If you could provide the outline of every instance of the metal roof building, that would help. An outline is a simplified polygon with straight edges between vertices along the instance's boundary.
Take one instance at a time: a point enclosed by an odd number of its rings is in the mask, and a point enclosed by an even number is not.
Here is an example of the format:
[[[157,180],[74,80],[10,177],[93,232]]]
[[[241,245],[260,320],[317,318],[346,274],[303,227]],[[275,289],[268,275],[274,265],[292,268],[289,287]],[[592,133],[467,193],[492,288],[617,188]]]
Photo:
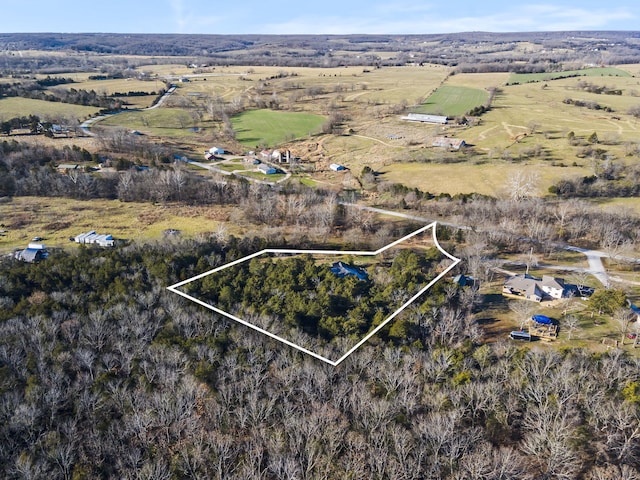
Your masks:
[[[110,247],[114,246],[114,240],[110,234],[97,234],[94,230],[89,232],[80,234],[74,238],[75,242],[82,244],[96,244],[105,247]]]
[[[49,255],[44,244],[38,244],[30,243],[25,250],[19,250],[14,253],[14,257],[19,260],[30,263],[33,263],[40,260],[46,259]]]
[[[262,163],[260,164],[259,164],[257,168],[263,173],[267,175],[273,174],[277,174],[277,169],[267,164]]]
[[[409,113],[408,115],[401,117],[403,120],[416,122],[438,124],[447,124],[449,119],[445,116],[432,115],[428,114]]]

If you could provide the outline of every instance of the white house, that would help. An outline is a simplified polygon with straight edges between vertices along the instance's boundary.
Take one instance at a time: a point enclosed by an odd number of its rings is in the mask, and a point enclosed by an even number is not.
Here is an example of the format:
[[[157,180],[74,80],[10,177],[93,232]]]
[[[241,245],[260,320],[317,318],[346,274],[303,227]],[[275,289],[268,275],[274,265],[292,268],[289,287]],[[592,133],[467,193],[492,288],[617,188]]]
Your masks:
[[[555,299],[559,299],[567,296],[567,289],[563,279],[557,278],[547,275],[543,275],[542,281],[540,283],[542,289],[546,294]]]

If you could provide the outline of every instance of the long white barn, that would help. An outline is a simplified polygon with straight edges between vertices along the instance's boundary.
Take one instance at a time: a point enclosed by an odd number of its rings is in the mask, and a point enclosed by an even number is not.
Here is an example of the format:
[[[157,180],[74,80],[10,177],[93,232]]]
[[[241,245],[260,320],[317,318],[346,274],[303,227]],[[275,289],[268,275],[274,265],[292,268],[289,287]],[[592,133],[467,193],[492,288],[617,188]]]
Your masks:
[[[105,247],[110,247],[114,246],[114,240],[111,234],[97,234],[94,230],[89,232],[80,234],[74,238],[75,242],[82,244],[96,244]]]

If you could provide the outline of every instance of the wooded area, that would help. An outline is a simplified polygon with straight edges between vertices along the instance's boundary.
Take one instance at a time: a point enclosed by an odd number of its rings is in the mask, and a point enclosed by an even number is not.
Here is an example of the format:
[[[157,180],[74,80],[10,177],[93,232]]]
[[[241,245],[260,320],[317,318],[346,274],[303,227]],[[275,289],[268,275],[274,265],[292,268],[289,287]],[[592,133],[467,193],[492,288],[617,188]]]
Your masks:
[[[16,113],[0,119],[0,240],[4,248],[0,260],[0,477],[10,479],[255,479],[470,480],[485,479],[640,480],[640,362],[631,335],[638,295],[637,264],[640,218],[629,198],[640,196],[640,146],[636,138],[636,64],[616,86],[604,67],[588,79],[510,81],[508,72],[560,74],[588,65],[640,63],[637,32],[600,32],[492,34],[479,32],[447,35],[355,35],[347,36],[27,34],[0,34],[0,97],[19,96],[119,109],[123,96],[153,95],[176,83],[159,108],[149,109],[151,99],[91,126],[91,136],[52,135],[53,123],[66,131],[79,131],[80,114]],[[443,249],[463,261],[335,368],[169,292],[167,287],[268,248],[374,251],[413,231],[426,219],[438,220],[437,239]],[[339,277],[328,267],[335,260],[302,254],[255,258],[181,286],[189,294],[290,339],[344,352],[448,266],[438,250],[413,239],[411,245],[391,249],[378,260],[340,259],[366,273],[365,278]],[[566,268],[567,282],[593,292],[556,299],[553,344],[509,341],[509,327],[527,322],[548,305],[501,296],[506,268],[534,273],[541,258],[541,276]],[[399,116],[425,103],[445,82],[453,93],[473,87],[489,100],[442,124],[409,124]],[[236,139],[237,115],[258,110],[326,118],[322,132],[289,133],[277,146],[265,141],[268,125],[246,128],[249,144]],[[35,235],[49,247],[46,261],[21,262],[8,250]],[[69,243],[88,225],[117,239],[113,249]],[[288,170],[286,181],[271,184],[253,169],[255,161]],[[434,145],[435,138],[463,141],[468,145],[458,150]],[[496,171],[495,189],[475,190]],[[243,168],[258,176],[235,176],[231,170]],[[202,160],[214,144],[221,153]],[[456,189],[468,177],[474,189]],[[540,116],[554,110],[563,110],[557,118]],[[602,272],[590,265],[596,253]]]
[[[599,355],[576,349],[561,352],[520,350],[507,342],[480,346],[471,341],[474,326],[465,324],[450,303],[410,308],[403,319],[421,334],[421,342],[399,347],[378,337],[334,369],[216,316],[166,291],[163,284],[186,278],[193,273],[261,249],[261,239],[230,239],[228,243],[183,241],[128,246],[111,251],[82,247],[73,252],[58,252],[45,262],[31,265],[3,259],[0,281],[0,474],[6,478],[243,478],[268,479],[297,478],[410,479],[637,478],[640,438],[638,431],[640,392],[638,361],[615,351]]]

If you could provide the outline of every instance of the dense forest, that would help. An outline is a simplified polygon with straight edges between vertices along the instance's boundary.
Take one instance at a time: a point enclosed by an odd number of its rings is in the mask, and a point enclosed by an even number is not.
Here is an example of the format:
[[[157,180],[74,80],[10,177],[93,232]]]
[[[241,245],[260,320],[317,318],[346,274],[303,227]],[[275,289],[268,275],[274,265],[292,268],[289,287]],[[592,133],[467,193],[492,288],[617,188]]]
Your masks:
[[[443,258],[438,249],[434,247],[426,251],[415,251],[405,248],[382,257],[377,256],[360,266],[362,279],[354,275],[341,276],[332,271],[331,263],[318,261],[311,255],[296,255],[283,258],[257,257],[190,283],[184,287],[191,296],[242,318],[283,338],[295,338],[297,343],[326,357],[337,359],[343,355],[344,344],[354,345],[415,295],[436,276],[451,261]],[[380,333],[383,338],[399,345],[414,343],[420,344],[422,332],[412,327],[404,318],[398,317]],[[469,296],[462,296],[466,304],[452,302],[458,295],[451,295],[451,308],[455,309],[453,316],[469,323],[472,304]],[[445,295],[443,286],[440,282],[430,290],[424,308],[438,308],[442,303]],[[351,266],[357,257],[340,260]]]
[[[135,479],[232,478],[245,479],[415,479],[638,478],[640,447],[640,378],[638,361],[617,351],[595,355],[579,348],[560,351],[520,348],[510,343],[476,344],[477,327],[456,319],[456,294],[407,309],[404,319],[423,340],[402,347],[377,336],[335,369],[229,322],[171,293],[164,286],[265,247],[265,240],[228,238],[223,242],[176,240],[104,250],[83,247],[72,251],[55,251],[47,261],[33,265],[2,258],[0,270],[0,477],[14,479],[128,478]]]

